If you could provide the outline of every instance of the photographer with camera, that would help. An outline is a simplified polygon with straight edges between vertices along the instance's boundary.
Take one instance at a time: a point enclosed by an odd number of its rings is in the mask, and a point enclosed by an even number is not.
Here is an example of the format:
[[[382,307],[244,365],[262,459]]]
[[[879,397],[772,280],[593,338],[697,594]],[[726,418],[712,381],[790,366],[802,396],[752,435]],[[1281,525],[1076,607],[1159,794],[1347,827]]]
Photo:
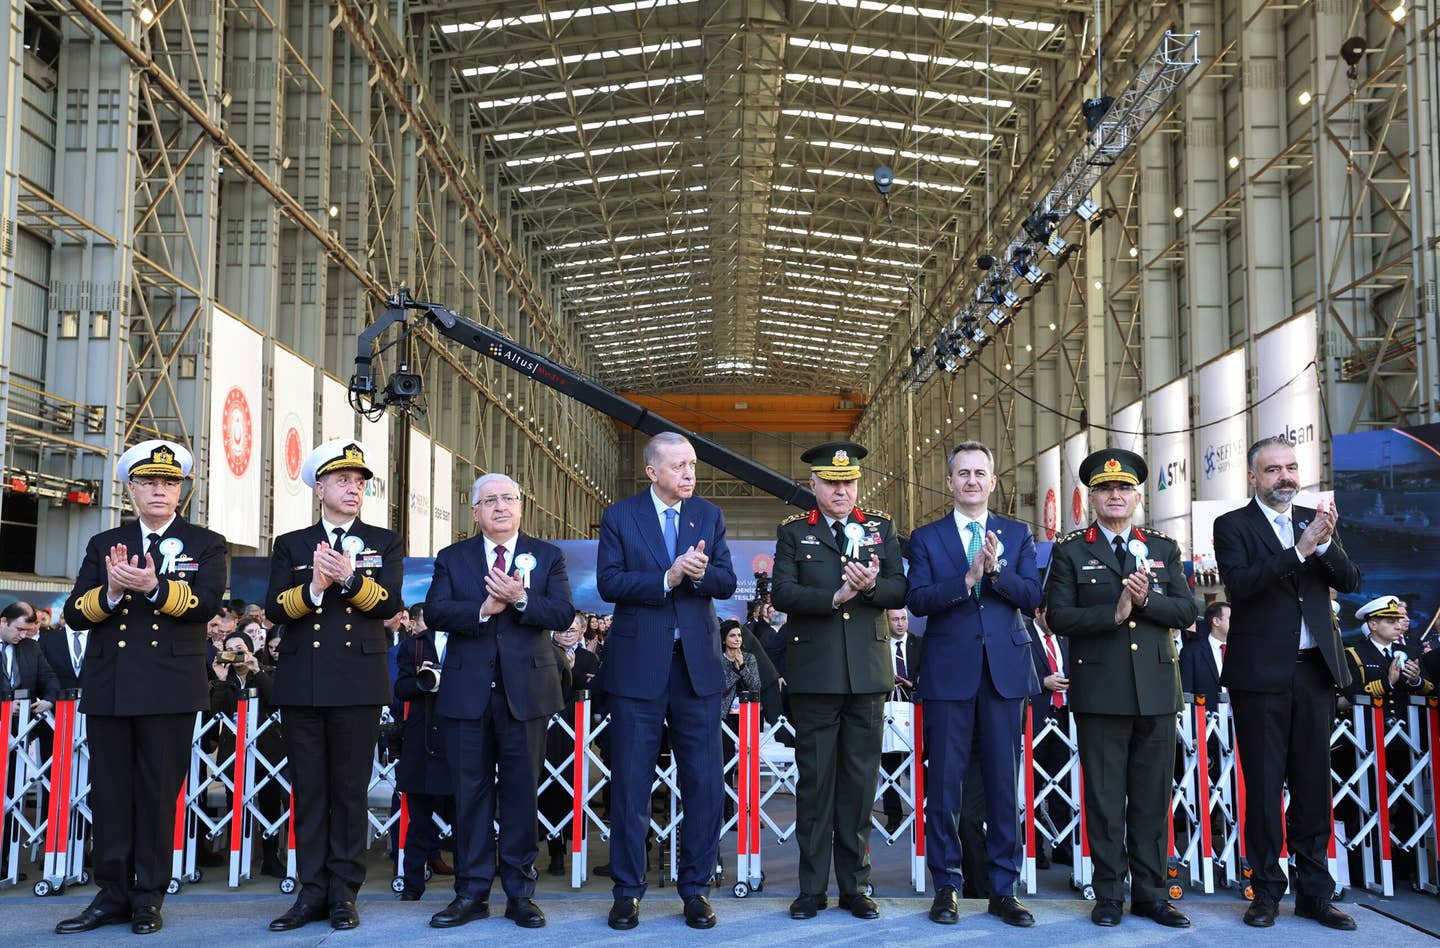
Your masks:
[[[264,721],[272,714],[271,694],[273,681],[272,672],[261,665],[257,656],[251,649],[250,637],[246,632],[232,631],[220,642],[220,649],[211,663],[210,708],[212,714],[223,714],[233,718],[237,711],[239,699],[251,688],[257,692],[259,704],[259,721]],[[283,812],[287,802],[287,794],[276,779],[271,779],[261,786],[258,795],[259,806],[266,819],[273,821]],[[259,733],[255,747],[270,763],[278,763],[286,756],[279,724],[274,722]],[[262,838],[262,874],[283,879],[285,872],[279,857],[280,836],[276,835]],[[236,752],[234,731],[220,727],[216,752],[216,763],[224,764]],[[227,812],[232,802],[231,791],[226,789]],[[257,766],[256,775],[257,783],[262,779],[264,771]]]
[[[398,676],[395,685],[395,699],[403,705],[402,749],[396,769],[396,786],[405,795],[409,816],[409,827],[401,863],[404,886],[399,898],[403,901],[419,901],[425,889],[424,869],[429,862],[438,875],[453,874],[453,870],[439,859],[439,828],[433,817],[438,813],[449,820],[454,812],[453,786],[446,756],[440,716],[434,711],[450,637],[444,631],[425,628],[422,605],[411,610],[417,631],[397,647]]]

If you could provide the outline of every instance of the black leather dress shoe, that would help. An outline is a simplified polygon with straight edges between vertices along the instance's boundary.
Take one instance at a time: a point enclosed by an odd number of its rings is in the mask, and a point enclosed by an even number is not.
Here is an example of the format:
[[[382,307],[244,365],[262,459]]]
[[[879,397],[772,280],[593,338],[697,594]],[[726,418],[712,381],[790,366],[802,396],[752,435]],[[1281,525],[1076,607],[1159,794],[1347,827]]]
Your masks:
[[[1277,904],[1272,900],[1264,896],[1257,894],[1244,914],[1243,920],[1246,925],[1258,928],[1268,928],[1274,926],[1277,913]]]
[[[1168,900],[1156,900],[1151,902],[1139,903],[1132,903],[1132,914],[1148,918],[1165,927],[1178,928],[1189,928],[1191,924],[1190,919],[1178,910]]]
[[[828,908],[828,899],[826,895],[813,895],[801,894],[792,903],[790,907],[790,918],[798,920],[815,918],[820,910]]]
[[[952,925],[958,923],[958,890],[953,886],[946,885],[941,887],[934,898],[929,913],[929,919],[937,924]]]
[[[92,904],[76,916],[62,920],[55,927],[55,934],[69,934],[87,932],[105,926],[128,923],[131,919],[130,911],[107,912]]]
[[[999,918],[1007,924],[1017,927],[1033,927],[1035,923],[1034,915],[1020,901],[1016,896],[992,896],[989,900],[988,913]]]
[[[406,902],[412,902],[421,900],[423,893],[412,890],[406,890],[398,895],[399,901]]]
[[[294,930],[302,927],[310,922],[317,921],[328,917],[328,911],[324,906],[316,904],[307,904],[297,901],[287,912],[269,923],[269,930],[277,932]]]
[[[532,899],[525,898],[521,899],[507,899],[504,917],[513,921],[520,927],[534,929],[544,927],[546,923],[545,916],[536,903]]]
[[[701,930],[713,928],[716,924],[716,915],[707,897],[703,895],[694,895],[684,898],[684,915],[687,926]]]
[[[609,927],[616,930],[627,931],[635,928],[639,923],[639,898],[623,897],[615,897],[607,921]]]
[[[131,923],[132,933],[139,935],[152,934],[160,931],[163,927],[163,920],[159,906],[148,906],[133,912]]]
[[[872,920],[879,918],[878,906],[872,898],[861,893],[843,894],[838,898],[838,908],[850,911],[853,916],[860,919]]]
[[[1358,927],[1353,917],[1341,911],[1327,900],[1319,900],[1296,897],[1295,914],[1299,917],[1312,919],[1329,928],[1342,931],[1354,931]]]
[[[334,930],[349,930],[359,927],[360,921],[355,901],[343,900],[332,903],[329,914],[330,924]]]
[[[1091,918],[1092,922],[1098,926],[1105,927],[1114,927],[1120,925],[1123,919],[1123,901],[1107,898],[1098,898],[1096,906],[1092,909]]]
[[[432,916],[429,923],[430,927],[439,928],[447,928],[456,927],[472,921],[489,917],[488,901],[482,899],[457,896],[443,909]]]

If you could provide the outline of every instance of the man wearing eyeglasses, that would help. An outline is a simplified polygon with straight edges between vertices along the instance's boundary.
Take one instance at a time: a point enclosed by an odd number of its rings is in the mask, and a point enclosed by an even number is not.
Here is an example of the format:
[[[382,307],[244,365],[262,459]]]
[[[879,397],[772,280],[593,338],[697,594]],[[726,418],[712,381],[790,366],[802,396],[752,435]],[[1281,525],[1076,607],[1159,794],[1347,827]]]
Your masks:
[[[1096,903],[1090,918],[1097,925],[1110,928],[1122,922],[1125,881],[1128,871],[1133,913],[1168,927],[1189,927],[1191,921],[1167,901],[1166,842],[1176,739],[1176,714],[1181,708],[1180,675],[1171,631],[1194,623],[1198,609],[1182,569],[1178,544],[1170,537],[1132,523],[1149,469],[1141,457],[1129,451],[1108,449],[1092,453],[1079,465],[1079,480],[1088,486],[1095,519],[1087,528],[1063,536],[1053,547],[1046,597],[1046,615],[1053,632],[1070,638],[1070,706],[1077,727],[1084,784],[1086,831],[1093,860]]]
[[[94,819],[93,877],[99,890],[85,911],[56,925],[57,934],[77,933],[128,922],[135,934],[151,934],[162,929],[161,907],[171,875],[171,843],[177,797],[188,766],[196,712],[209,707],[206,671],[206,622],[218,609],[228,576],[225,537],[189,522],[177,512],[194,459],[179,443],[156,439],[135,445],[119,457],[116,478],[125,482],[139,519],[91,537],[64,614],[70,628],[89,629],[80,676],[82,696],[78,710],[86,715],[92,787],[89,801]]]
[[[538,852],[537,795],[548,721],[563,705],[557,654],[548,630],[566,627],[575,616],[564,558],[559,548],[520,532],[524,503],[517,483],[505,474],[489,473],[476,480],[472,492],[472,516],[478,533],[439,552],[426,604],[426,622],[448,634],[436,704],[455,789],[455,898],[429,920],[432,928],[452,928],[489,916],[489,894],[496,875],[497,851],[494,827],[498,813],[498,871],[506,897],[505,917],[524,929],[544,927],[546,918],[533,899],[537,876],[534,864]]]

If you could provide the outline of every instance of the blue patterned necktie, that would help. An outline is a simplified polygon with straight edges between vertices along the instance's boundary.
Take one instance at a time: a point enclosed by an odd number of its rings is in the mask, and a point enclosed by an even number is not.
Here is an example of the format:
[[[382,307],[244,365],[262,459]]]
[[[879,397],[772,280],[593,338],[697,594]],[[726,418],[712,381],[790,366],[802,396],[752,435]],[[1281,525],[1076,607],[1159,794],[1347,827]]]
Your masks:
[[[981,527],[977,521],[972,521],[967,525],[970,534],[967,544],[967,561],[973,565],[980,553],[982,544]],[[983,579],[975,584],[974,592],[977,597],[980,593],[983,583]]]
[[[668,508],[664,510],[665,517],[664,538],[671,562],[673,563],[678,554],[678,512],[672,508]]]

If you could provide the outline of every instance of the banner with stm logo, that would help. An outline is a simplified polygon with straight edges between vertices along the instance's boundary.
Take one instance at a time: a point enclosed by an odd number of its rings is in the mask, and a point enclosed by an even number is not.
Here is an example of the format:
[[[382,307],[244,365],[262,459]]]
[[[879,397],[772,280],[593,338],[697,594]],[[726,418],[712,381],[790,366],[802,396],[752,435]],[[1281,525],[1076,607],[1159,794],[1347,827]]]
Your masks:
[[[1246,397],[1246,364],[1244,347],[1233,350],[1200,367],[1196,376],[1196,392],[1198,403],[1197,460],[1197,500],[1215,500],[1244,496],[1247,492],[1246,461],[1249,415]]]
[[[224,534],[230,543],[250,547],[259,546],[261,517],[262,423],[263,336],[240,320],[212,306],[210,332],[210,354],[209,427],[207,443],[192,445],[198,457],[208,452],[205,482],[207,527]]]
[[[1191,482],[1189,377],[1183,376],[1151,393],[1149,397],[1150,433],[1148,439],[1149,482],[1145,490],[1146,520],[1156,528],[1177,540],[1184,551],[1190,547]]]

